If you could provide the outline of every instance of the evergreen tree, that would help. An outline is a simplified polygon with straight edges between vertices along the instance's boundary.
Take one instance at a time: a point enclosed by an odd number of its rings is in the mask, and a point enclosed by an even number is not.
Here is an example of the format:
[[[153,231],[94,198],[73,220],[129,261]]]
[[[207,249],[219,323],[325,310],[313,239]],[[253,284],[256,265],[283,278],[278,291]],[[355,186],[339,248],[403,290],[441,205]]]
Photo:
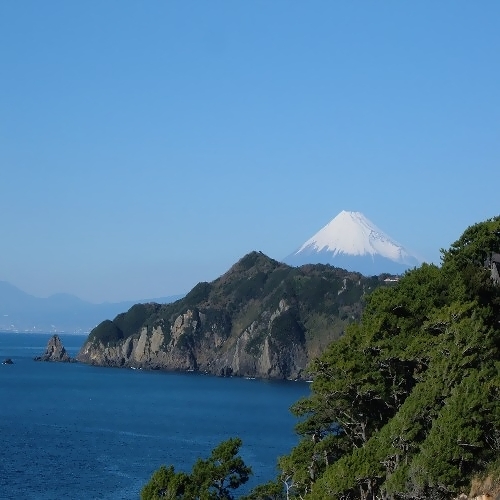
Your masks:
[[[180,472],[176,473],[173,466],[167,467],[163,466],[154,472],[150,480],[143,488],[141,492],[141,500],[154,500],[161,499],[176,500],[230,500],[234,498],[233,491],[247,482],[252,472],[250,467],[246,466],[243,460],[238,454],[242,441],[238,438],[232,438],[221,443],[213,449],[208,459],[198,459],[194,465],[191,474]]]

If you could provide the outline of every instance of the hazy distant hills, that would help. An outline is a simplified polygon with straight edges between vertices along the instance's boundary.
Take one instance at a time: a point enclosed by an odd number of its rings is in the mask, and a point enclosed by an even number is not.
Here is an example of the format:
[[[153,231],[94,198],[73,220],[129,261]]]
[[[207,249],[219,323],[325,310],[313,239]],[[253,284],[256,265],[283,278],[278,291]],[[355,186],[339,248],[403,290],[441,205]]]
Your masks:
[[[104,303],[96,304],[88,302],[69,294],[56,294],[46,298],[42,298],[31,295],[21,290],[8,282],[0,281],[0,331],[64,332],[88,332],[106,318],[114,317],[121,312],[130,308],[133,304],[146,302],[169,303],[182,297],[182,295],[112,303]]]
[[[384,273],[401,274],[408,269],[419,266],[421,262],[417,257],[381,230],[360,212],[341,211],[337,216],[321,229],[294,252],[284,259],[287,264],[297,266],[308,264],[328,264],[351,271],[359,272],[366,276],[378,275]]]

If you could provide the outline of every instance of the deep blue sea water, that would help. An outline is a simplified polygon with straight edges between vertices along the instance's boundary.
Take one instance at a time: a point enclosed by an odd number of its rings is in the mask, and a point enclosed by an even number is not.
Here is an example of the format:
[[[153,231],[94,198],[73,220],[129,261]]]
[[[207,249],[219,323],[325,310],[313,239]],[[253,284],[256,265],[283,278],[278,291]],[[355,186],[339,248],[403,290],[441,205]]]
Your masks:
[[[14,365],[0,365],[0,499],[26,499],[49,500],[63,499],[137,499],[142,486],[161,464],[174,465],[176,469],[188,471],[197,457],[207,457],[214,446],[229,437],[238,436],[244,441],[240,454],[255,473],[248,487],[275,477],[276,457],[287,453],[298,441],[292,429],[296,421],[289,411],[291,404],[310,391],[306,383],[276,382],[186,374],[94,367],[81,364],[35,362],[32,358],[43,353],[50,336],[40,334],[0,333],[0,362],[9,356]],[[71,356],[76,355],[86,337],[79,335],[59,335]]]

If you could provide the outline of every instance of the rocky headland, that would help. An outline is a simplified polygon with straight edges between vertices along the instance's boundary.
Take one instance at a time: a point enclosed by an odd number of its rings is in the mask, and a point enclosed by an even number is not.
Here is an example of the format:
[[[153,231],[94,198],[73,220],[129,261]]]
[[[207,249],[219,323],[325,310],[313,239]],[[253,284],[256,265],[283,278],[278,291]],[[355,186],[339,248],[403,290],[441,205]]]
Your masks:
[[[105,320],[93,330],[77,356],[78,361],[95,365],[179,371],[193,371],[223,376],[238,376],[280,379],[308,379],[306,368],[311,359],[319,354],[332,341],[341,336],[347,324],[359,318],[363,309],[364,297],[378,286],[388,286],[384,275],[369,278],[327,265],[308,265],[296,268],[271,259],[260,252],[252,252],[241,259],[216,281],[199,283],[182,299],[170,304],[137,304],[113,320]]]

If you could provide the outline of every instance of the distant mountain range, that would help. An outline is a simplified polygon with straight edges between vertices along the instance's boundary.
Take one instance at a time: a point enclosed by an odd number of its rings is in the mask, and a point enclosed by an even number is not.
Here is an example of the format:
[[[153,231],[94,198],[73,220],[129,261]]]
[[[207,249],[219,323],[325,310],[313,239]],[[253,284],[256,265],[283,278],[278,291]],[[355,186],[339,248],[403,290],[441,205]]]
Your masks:
[[[181,295],[113,303],[104,303],[96,304],[84,301],[77,297],[69,294],[56,294],[46,298],[42,298],[31,295],[21,290],[8,282],[0,281],[0,331],[59,332],[86,333],[106,318],[114,317],[119,313],[129,309],[133,304],[146,302],[167,303],[172,302],[182,297]]]
[[[328,264],[351,271],[359,272],[367,277],[384,273],[401,274],[406,270],[420,265],[421,263],[418,257],[414,255],[382,231],[360,212],[342,211],[332,220],[309,239],[294,252],[285,258],[284,262],[293,266],[299,266],[305,264]]]

